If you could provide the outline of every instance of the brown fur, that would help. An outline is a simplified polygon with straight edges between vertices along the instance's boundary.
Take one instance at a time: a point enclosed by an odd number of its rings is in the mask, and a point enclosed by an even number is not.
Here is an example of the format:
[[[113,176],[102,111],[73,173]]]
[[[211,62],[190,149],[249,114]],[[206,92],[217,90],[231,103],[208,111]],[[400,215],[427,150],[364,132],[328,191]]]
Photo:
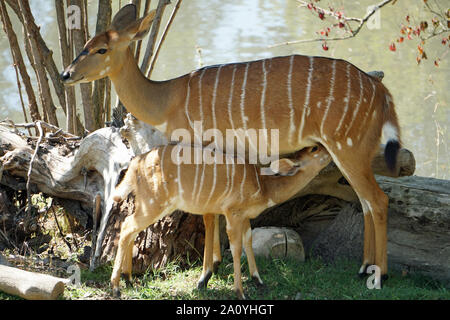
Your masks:
[[[204,215],[206,228],[204,269],[200,282],[211,274],[213,267],[213,214],[222,214],[226,216],[228,234],[234,262],[235,289],[239,297],[243,297],[243,292],[240,273],[240,258],[243,243],[247,254],[251,276],[257,278],[261,283],[253,255],[249,219],[254,218],[267,208],[287,200],[309,183],[332,159],[323,147],[307,148],[296,154],[293,160],[280,159],[279,173],[293,175],[284,177],[260,176],[257,165],[241,164],[175,164],[171,155],[177,153],[177,146],[171,145],[157,148],[133,159],[123,180],[116,189],[113,200],[121,201],[130,193],[135,194],[135,212],[124,221],[121,230],[118,248],[111,281],[113,288],[118,291],[119,279],[121,271],[131,277],[131,256],[134,239],[138,233],[165,216],[177,210]],[[190,151],[195,148],[185,147]]]
[[[203,129],[216,128],[225,136],[226,129],[248,128],[257,129],[279,129],[279,154],[286,154],[320,143],[326,148],[339,168],[356,192],[362,204],[365,216],[364,258],[362,271],[367,265],[374,264],[380,266],[382,275],[387,274],[387,198],[375,181],[370,164],[379,145],[383,127],[390,127],[393,141],[400,141],[400,130],[391,95],[381,82],[346,61],[321,57],[295,56],[279,57],[242,63],[234,63],[203,68],[177,78],[159,82],[147,79],[140,71],[128,46],[130,42],[143,37],[149,28],[154,12],[136,22],[126,10],[119,13],[113,27],[105,34],[97,36],[89,43],[90,53],[66,67],[66,84],[92,81],[109,75],[121,100],[129,111],[139,119],[162,129],[168,138],[175,129],[183,128],[193,132],[193,121],[201,121]],[[100,56],[92,48],[107,47],[108,52]]]

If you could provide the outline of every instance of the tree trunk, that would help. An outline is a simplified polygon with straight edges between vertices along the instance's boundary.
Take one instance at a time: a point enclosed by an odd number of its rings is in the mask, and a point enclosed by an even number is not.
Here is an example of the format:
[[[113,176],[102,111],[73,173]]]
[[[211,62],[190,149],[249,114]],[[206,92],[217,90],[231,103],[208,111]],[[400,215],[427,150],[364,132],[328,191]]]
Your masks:
[[[104,126],[105,112],[105,94],[111,94],[108,92],[106,92],[107,82],[110,81],[109,78],[105,78],[95,81],[94,84],[93,98],[94,110],[95,124],[96,128],[100,128]],[[97,20],[96,29],[96,35],[102,32],[106,31],[107,27],[110,25],[112,12],[111,4],[111,0],[100,0],[98,6]]]
[[[80,142],[69,140],[64,140],[65,137],[45,138],[46,142],[40,147],[33,165],[30,180],[36,189],[52,197],[78,201],[85,212],[86,216],[85,220],[91,217],[95,196],[99,193],[103,201],[102,210],[107,213],[107,206],[112,207],[110,196],[118,180],[121,170],[127,166],[130,160],[131,154],[123,143],[117,128],[100,129],[89,135]],[[21,136],[0,125],[0,159],[2,175],[1,183],[14,188],[19,187],[16,182],[8,183],[8,176],[26,178],[31,157],[34,151]],[[54,143],[59,140],[67,143]]]
[[[152,268],[156,269],[164,267],[168,262],[176,260],[182,266],[188,266],[190,262],[203,258],[204,232],[204,228],[202,216],[189,214],[179,211],[177,211],[172,214],[160,220],[140,233],[136,238],[133,253],[133,273],[144,273],[148,268]],[[128,200],[124,201],[120,207],[116,205],[113,209],[108,222],[105,237],[102,243],[102,251],[101,262],[105,263],[109,261],[114,261],[120,230],[121,224],[126,217],[134,212],[134,204],[132,196]]]
[[[45,68],[45,60],[42,51],[37,42],[38,37],[37,32],[33,27],[35,24],[33,15],[32,15],[28,0],[19,0],[19,6],[24,23],[24,27],[26,32],[25,47],[29,46],[31,52],[33,57],[30,61],[35,66],[37,80],[41,98],[43,109],[48,118],[50,124],[58,126],[58,121],[56,115],[56,108],[53,102]]]
[[[0,4],[0,9],[3,26],[5,32],[8,38],[13,59],[18,68],[27,94],[30,113],[32,121],[36,121],[41,119],[39,112],[35,95],[31,82],[30,78],[27,71],[20,49],[18,42],[17,37],[14,31],[4,2],[2,1]]]
[[[92,97],[92,83],[81,83],[80,85],[81,95],[83,106],[85,128],[91,133],[100,127],[96,127],[94,108]],[[85,24],[83,22],[81,25],[81,29],[75,29],[71,30],[73,42],[74,44],[75,56],[81,53],[86,42],[87,32],[85,28]],[[69,0],[70,5],[74,5],[78,6],[81,10],[81,21],[84,21],[85,17],[84,5],[82,0]]]

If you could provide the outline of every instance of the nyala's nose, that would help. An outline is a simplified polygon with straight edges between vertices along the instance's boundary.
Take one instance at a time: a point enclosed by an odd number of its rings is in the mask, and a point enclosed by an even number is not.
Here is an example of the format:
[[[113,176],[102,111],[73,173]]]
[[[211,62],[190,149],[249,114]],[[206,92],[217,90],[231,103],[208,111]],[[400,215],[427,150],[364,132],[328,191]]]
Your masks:
[[[68,80],[71,76],[69,72],[67,71],[63,71],[60,76],[61,76],[62,81],[64,81]]]

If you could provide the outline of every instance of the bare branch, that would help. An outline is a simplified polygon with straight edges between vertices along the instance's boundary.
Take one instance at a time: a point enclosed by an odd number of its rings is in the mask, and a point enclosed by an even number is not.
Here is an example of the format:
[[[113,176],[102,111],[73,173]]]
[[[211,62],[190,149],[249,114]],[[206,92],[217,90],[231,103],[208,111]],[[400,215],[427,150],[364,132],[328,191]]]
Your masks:
[[[421,37],[422,40],[425,41],[442,34],[450,32],[450,29],[449,28],[445,28],[437,32],[433,31],[432,33],[425,37]]]
[[[94,120],[94,111],[92,99],[92,83],[83,83],[80,84],[82,103],[83,101],[83,108],[85,124],[86,129],[91,132],[97,129],[96,124]],[[80,30],[75,29],[71,30],[74,46],[75,52],[80,53],[83,49],[85,43],[86,35],[85,25],[83,23]],[[73,5],[77,5],[81,9],[82,21],[84,21],[84,12],[83,7],[82,0],[69,0],[69,4]]]
[[[104,121],[105,107],[104,103],[105,99],[105,90],[107,81],[107,77],[94,82],[93,100],[94,108],[94,117],[96,125],[96,128],[100,128],[104,126]],[[98,6],[97,20],[96,29],[96,35],[106,30],[109,25],[111,21],[112,11],[111,4],[111,0],[100,0]]]
[[[159,2],[156,11],[155,19],[154,19],[152,27],[144,57],[143,61],[141,65],[141,71],[145,74],[147,74],[150,64],[150,60],[153,55],[153,51],[161,22],[161,20],[165,7],[171,2],[168,0],[159,0]]]
[[[147,75],[150,78],[152,72],[157,59],[162,45],[164,41],[172,23],[177,13],[182,2],[182,0],[178,0],[174,8],[167,24],[158,43],[150,65],[150,68]]]
[[[377,11],[386,5],[394,1],[395,0],[384,0],[378,4],[373,7],[363,18],[357,18],[341,16],[334,12],[319,8],[324,14],[331,16],[339,20],[342,20],[348,23],[352,21],[359,22],[355,30],[349,30],[349,35],[339,37],[327,38],[319,38],[300,40],[289,41],[272,45],[268,47],[270,48],[285,45],[297,44],[315,42],[333,41],[349,39],[355,37],[366,23],[375,13]],[[301,0],[296,0],[304,6],[306,6],[309,4],[305,1]]]
[[[139,40],[137,45],[135,57],[136,57],[136,61],[139,61],[142,44],[142,41],[144,40]],[[143,16],[146,16],[148,13],[150,8],[151,0],[146,0],[144,10]]]
[[[55,0],[55,6],[57,18],[57,23],[58,27],[60,50],[61,48],[62,62],[63,66],[66,66],[70,64],[70,60],[69,46],[67,36],[67,31],[65,21],[65,14],[64,5],[63,1],[59,0]],[[73,87],[65,87],[66,103],[66,126],[68,131],[72,133],[76,133],[76,128],[77,126],[74,120],[76,117],[74,110],[76,107],[76,103],[75,92]]]
[[[39,32],[31,26],[35,25],[33,15],[32,15],[28,0],[19,0],[19,6],[23,19],[28,41],[33,57],[36,69],[36,74],[40,90],[40,95],[44,111],[48,117],[50,123],[58,126],[58,121],[56,115],[56,109],[51,96],[51,93],[45,69],[45,60],[37,42]]]

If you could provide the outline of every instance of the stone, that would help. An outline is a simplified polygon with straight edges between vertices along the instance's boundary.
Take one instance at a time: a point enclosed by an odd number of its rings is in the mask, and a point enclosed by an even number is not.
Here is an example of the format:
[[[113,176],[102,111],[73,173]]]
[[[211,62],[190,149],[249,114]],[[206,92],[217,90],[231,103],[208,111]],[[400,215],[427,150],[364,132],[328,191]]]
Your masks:
[[[289,228],[271,227],[262,227],[253,229],[252,234],[252,242],[254,254],[256,256],[261,256],[267,258],[280,258],[278,259],[292,258],[302,263],[305,259],[305,252],[301,238],[297,232]]]

